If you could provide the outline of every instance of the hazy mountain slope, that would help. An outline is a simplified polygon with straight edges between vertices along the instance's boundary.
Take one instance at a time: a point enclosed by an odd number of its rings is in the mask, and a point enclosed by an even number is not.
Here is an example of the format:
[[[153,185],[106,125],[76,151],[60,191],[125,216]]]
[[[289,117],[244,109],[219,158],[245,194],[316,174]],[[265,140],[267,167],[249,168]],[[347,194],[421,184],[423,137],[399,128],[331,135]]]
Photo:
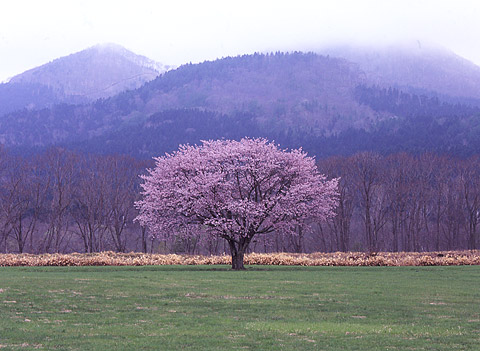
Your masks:
[[[281,133],[293,133],[334,134],[349,128],[368,128],[374,122],[389,115],[381,112],[375,112],[367,105],[359,103],[355,98],[355,87],[363,82],[361,73],[345,60],[324,57],[313,54],[279,54],[273,55],[249,55],[184,66],[166,73],[136,90],[124,92],[114,97],[79,106],[67,106],[61,105],[45,111],[23,111],[5,116],[0,121],[0,141],[8,145],[32,145],[43,146],[48,144],[79,140],[102,135],[129,125],[140,123],[154,113],[175,109],[193,108],[228,115],[247,113],[253,116],[260,128]]]
[[[475,132],[479,130],[480,109],[456,104],[449,104],[436,97],[428,97],[397,89],[372,86],[366,74],[359,70],[357,65],[342,59],[302,53],[285,54],[279,53],[274,55],[249,55],[184,66],[166,73],[137,89],[123,92],[113,97],[82,105],[61,105],[38,111],[18,111],[0,118],[0,142],[8,146],[23,147],[43,147],[54,144],[74,147],[97,152],[120,152],[145,157],[171,151],[181,143],[194,143],[204,139],[227,137],[262,136],[275,140],[286,147],[302,147],[317,155],[345,154],[363,150],[375,150],[383,152],[416,150],[433,151],[442,149],[441,143],[449,144],[443,149],[464,154],[474,152],[480,147]]]
[[[44,85],[52,89],[60,101],[64,102],[74,97],[89,101],[114,95],[124,90],[137,88],[146,82],[156,78],[159,74],[164,72],[167,68],[145,57],[136,55],[122,47],[114,44],[103,44],[60,58],[41,66],[27,71],[12,78],[8,83],[31,83]]]
[[[419,42],[392,46],[334,46],[317,50],[320,53],[343,58],[358,64],[359,68],[363,71],[369,84],[377,84],[384,87],[397,87],[409,91],[430,93],[434,92],[443,97],[458,97],[465,101],[469,98],[480,99],[480,67],[446,49]]]
[[[25,109],[37,109],[49,106],[56,102],[59,102],[59,97],[52,89],[44,85],[36,83],[6,83],[4,84],[0,84],[0,116],[18,110]],[[69,101],[73,103],[77,101]]]
[[[319,55],[298,53],[286,54],[279,53],[274,55],[248,55],[207,62],[197,65],[187,65],[165,74],[134,93],[132,99],[145,101],[144,112],[150,114],[162,109],[189,108],[198,108],[212,110],[227,114],[231,114],[240,111],[255,114],[260,121],[272,128],[284,129],[293,128],[313,128],[319,133],[332,134],[351,126],[358,128],[367,128],[371,121],[378,119],[378,114],[356,102],[354,98],[354,88],[363,82],[361,74],[355,66],[344,60],[324,57]]]

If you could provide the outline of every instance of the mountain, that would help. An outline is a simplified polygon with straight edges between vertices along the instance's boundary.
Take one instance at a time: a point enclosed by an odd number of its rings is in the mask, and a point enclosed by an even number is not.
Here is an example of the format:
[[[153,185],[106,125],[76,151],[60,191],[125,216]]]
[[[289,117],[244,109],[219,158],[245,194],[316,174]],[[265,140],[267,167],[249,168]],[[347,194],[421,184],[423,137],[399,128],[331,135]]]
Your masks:
[[[284,147],[301,147],[318,156],[345,154],[368,150],[385,153],[403,151],[415,152],[434,151],[467,155],[480,151],[480,108],[473,104],[462,103],[454,100],[469,96],[475,101],[474,82],[471,91],[462,96],[454,95],[454,89],[440,93],[433,91],[434,85],[420,87],[398,84],[389,85],[386,79],[379,81],[380,73],[365,73],[359,64],[337,57],[298,52],[294,53],[257,54],[226,58],[195,64],[188,64],[167,72],[136,89],[125,91],[114,96],[79,105],[63,104],[40,110],[26,110],[14,112],[0,118],[0,142],[11,148],[43,148],[54,144],[94,152],[126,153],[140,157],[149,157],[176,149],[180,143],[197,143],[203,139],[254,137],[266,137],[280,143]],[[419,74],[418,81],[431,82]],[[440,55],[435,61],[443,62]]]
[[[118,45],[112,44],[101,44],[56,60],[41,66],[31,69],[10,79],[8,83],[0,84],[0,115],[24,108],[37,109],[48,107],[61,103],[67,103],[74,104],[91,102],[99,98],[107,98],[129,89],[134,89],[153,79],[170,68],[142,56],[137,55]]]
[[[369,129],[349,127],[334,134],[319,133],[314,129],[309,129],[302,126],[295,128],[279,129],[260,123],[255,113],[243,112],[232,113],[228,115],[196,109],[178,109],[159,112],[152,115],[138,123],[123,127],[69,146],[86,152],[101,153],[124,153],[141,158],[150,158],[176,149],[179,144],[195,144],[201,140],[227,138],[237,140],[245,136],[254,137],[265,137],[270,140],[274,140],[287,148],[301,148],[318,157],[326,157],[336,155],[350,155],[360,151],[369,151],[385,154],[404,152],[419,154],[426,152],[432,152],[467,157],[480,151],[480,108],[472,106],[445,103],[434,97],[419,96],[394,89],[381,89],[377,87],[357,86],[355,97],[360,104],[367,106],[381,115],[388,115],[392,117],[380,119],[370,125]]]
[[[59,105],[46,110],[14,112],[0,119],[0,142],[10,145],[36,146],[80,140],[103,135],[140,123],[157,113],[170,110],[197,109],[231,116],[245,114],[252,115],[259,128],[285,134],[294,133],[335,134],[350,127],[367,129],[371,122],[387,116],[355,101],[355,87],[363,83],[360,72],[350,63],[342,59],[329,58],[313,54],[296,53],[290,54],[277,53],[273,55],[248,55],[195,64],[184,65],[175,70],[169,71],[138,89],[124,92],[113,97],[78,106]]]
[[[419,94],[435,95],[452,102],[473,103],[480,106],[480,67],[448,50],[432,44],[416,41],[401,44],[380,46],[362,46],[340,45],[321,48],[316,51],[320,54],[343,58],[358,65],[359,69],[364,72],[369,84],[384,87],[394,87],[406,91]]]
[[[266,127],[284,130],[291,128],[314,129],[320,133],[335,133],[348,127],[366,128],[370,119],[376,120],[379,115],[368,108],[364,108],[354,100],[354,91],[356,86],[364,82],[361,72],[352,64],[344,59],[330,58],[310,53],[298,53],[280,53],[264,55],[259,54],[231,57],[195,65],[185,65],[174,71],[170,71],[131,94],[130,101],[142,99],[146,103],[141,108],[144,113],[151,114],[162,110],[184,108],[198,108],[228,114],[247,112],[257,116],[259,123],[264,123]]]
[[[0,85],[0,116],[15,111],[25,109],[43,108],[49,106],[51,106],[56,103],[65,102],[73,103],[80,102],[73,99],[60,98],[54,90],[48,86],[36,83],[5,83]]]

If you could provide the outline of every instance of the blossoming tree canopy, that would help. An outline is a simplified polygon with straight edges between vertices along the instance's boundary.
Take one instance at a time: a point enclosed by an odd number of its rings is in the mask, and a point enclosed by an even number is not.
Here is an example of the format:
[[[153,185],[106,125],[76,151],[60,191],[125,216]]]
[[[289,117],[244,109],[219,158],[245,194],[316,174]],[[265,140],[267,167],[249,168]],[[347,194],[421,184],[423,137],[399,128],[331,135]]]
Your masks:
[[[143,177],[143,199],[135,204],[140,212],[136,220],[150,229],[154,236],[160,237],[178,233],[201,233],[222,237],[228,242],[231,252],[233,269],[243,269],[243,256],[253,237],[257,235],[273,235],[279,232],[295,232],[299,227],[307,229],[314,220],[324,220],[333,215],[337,202],[337,179],[328,180],[318,172],[314,159],[308,156],[300,149],[288,151],[279,149],[278,146],[263,139],[245,138],[239,141],[225,140],[205,141],[199,146],[182,145],[177,152],[156,158],[156,166]]]

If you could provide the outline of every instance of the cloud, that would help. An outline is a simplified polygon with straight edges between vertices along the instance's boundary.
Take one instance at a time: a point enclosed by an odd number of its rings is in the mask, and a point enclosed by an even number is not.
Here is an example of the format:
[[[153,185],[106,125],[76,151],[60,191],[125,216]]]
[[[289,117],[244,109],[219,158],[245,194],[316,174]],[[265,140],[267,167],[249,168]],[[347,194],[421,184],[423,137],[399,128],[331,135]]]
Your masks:
[[[308,0],[286,1],[257,0],[231,1],[208,0],[200,1],[186,0],[168,1],[104,1],[18,0],[5,2],[0,13],[0,56],[2,61],[0,67],[0,79],[101,42],[116,42],[138,53],[168,64],[179,64],[259,51],[304,50],[329,42],[354,42],[362,44],[383,43],[408,39],[416,39],[438,43],[480,64],[480,49],[477,44],[477,35],[480,31],[480,2],[464,0],[448,1],[419,0],[362,0],[312,1]]]

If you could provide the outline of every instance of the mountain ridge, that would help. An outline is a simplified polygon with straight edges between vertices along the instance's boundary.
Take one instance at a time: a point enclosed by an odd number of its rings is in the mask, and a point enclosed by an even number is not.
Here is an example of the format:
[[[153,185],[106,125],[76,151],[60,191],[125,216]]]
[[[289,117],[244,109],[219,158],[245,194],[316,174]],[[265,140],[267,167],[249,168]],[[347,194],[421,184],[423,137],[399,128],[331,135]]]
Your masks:
[[[61,103],[80,104],[91,102],[99,98],[107,98],[129,89],[134,89],[155,78],[159,75],[172,68],[134,53],[117,44],[106,43],[108,44],[99,44],[73,54],[55,59],[43,65],[30,69],[11,78],[5,83],[0,84],[0,115],[13,112],[25,108],[29,110],[47,108]]]
[[[480,108],[444,101],[439,94],[422,95],[425,89],[408,87],[404,90],[394,86],[376,85],[374,79],[360,69],[359,64],[338,57],[299,52],[278,54],[256,54],[231,57],[195,64],[188,64],[167,72],[136,89],[124,91],[114,96],[79,105],[59,105],[39,111],[18,111],[0,118],[0,142],[12,147],[47,147],[51,145],[61,145],[75,148],[80,144],[84,150],[101,152],[102,148],[114,152],[148,155],[172,151],[180,143],[195,143],[202,139],[227,137],[238,138],[239,130],[251,136],[263,136],[280,142],[287,147],[303,146],[319,155],[366,150],[391,150],[396,148],[388,143],[394,139],[402,149],[429,150],[440,145],[429,134],[440,133],[447,150],[480,151],[480,145],[471,131],[479,128]],[[429,140],[428,144],[406,139],[421,137]],[[423,127],[426,134],[416,133],[416,122]],[[398,131],[404,133],[400,141]]]
[[[9,83],[34,83],[46,85],[61,94],[69,96],[80,96],[90,100],[112,96],[124,90],[137,88],[146,82],[155,78],[169,68],[143,56],[137,55],[117,44],[106,43],[96,45],[86,49],[54,60],[38,67],[33,68],[11,78]]]
[[[385,87],[395,87],[407,91],[453,98],[459,98],[466,102],[469,98],[480,99],[480,67],[472,62],[456,54],[452,51],[433,44],[416,41],[394,45],[378,46],[331,45],[315,50],[318,54],[342,57],[358,65],[361,70],[365,72],[370,84]]]

